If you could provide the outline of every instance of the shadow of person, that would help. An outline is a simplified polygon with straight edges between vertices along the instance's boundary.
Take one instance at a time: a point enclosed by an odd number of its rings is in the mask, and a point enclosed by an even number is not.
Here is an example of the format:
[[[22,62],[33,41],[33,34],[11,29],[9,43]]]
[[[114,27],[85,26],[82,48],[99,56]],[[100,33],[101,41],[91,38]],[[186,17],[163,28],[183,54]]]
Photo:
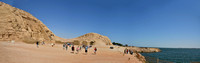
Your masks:
[[[73,54],[75,53],[73,52],[69,52]]]

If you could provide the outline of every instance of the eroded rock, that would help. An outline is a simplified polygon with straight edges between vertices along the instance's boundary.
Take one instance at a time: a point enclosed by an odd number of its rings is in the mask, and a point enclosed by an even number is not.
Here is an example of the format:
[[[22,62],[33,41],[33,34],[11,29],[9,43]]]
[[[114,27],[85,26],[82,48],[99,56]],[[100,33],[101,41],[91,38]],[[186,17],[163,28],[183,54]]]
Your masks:
[[[39,20],[33,16],[29,13],[27,12],[16,8],[2,2],[0,2],[0,40],[18,40],[20,41],[27,40],[28,37],[29,39],[29,40],[46,41],[52,41],[52,42],[56,40],[57,37]]]

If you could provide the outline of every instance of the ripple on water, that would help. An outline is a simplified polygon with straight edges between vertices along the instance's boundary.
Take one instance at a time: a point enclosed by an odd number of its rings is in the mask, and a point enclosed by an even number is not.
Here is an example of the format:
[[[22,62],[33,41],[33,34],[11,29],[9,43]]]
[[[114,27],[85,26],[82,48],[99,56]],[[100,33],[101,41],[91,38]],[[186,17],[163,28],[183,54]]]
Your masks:
[[[200,49],[185,48],[159,48],[163,51],[162,52],[154,53],[142,53],[142,55],[152,57],[159,58],[161,60],[169,61],[179,63],[179,62],[184,63],[196,62],[200,62]]]

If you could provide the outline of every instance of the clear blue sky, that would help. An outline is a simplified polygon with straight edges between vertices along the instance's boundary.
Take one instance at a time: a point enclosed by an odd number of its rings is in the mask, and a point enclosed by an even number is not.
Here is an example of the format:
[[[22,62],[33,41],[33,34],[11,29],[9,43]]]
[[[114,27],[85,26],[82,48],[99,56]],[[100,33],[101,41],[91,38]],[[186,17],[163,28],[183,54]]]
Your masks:
[[[87,33],[93,32],[101,34],[109,37],[112,41],[135,46],[150,47],[173,47],[178,48],[176,47],[187,48],[200,48],[200,0],[0,0],[20,9],[27,11],[40,20],[52,31],[58,36],[65,38],[74,38]]]

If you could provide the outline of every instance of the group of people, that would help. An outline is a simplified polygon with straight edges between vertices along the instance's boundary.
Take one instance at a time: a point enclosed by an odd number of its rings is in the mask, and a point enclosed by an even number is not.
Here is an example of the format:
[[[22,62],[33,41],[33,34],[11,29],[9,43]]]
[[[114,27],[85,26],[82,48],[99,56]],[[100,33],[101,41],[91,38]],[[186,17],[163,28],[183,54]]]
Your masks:
[[[85,45],[81,46],[77,46],[76,49],[75,48],[75,46],[69,43],[64,43],[63,46],[63,50],[66,49],[64,50],[68,50],[69,47],[71,47],[72,53],[75,53],[75,50],[77,51],[77,54],[81,51],[82,47],[85,49],[85,52],[87,55],[88,49],[89,48],[93,47],[91,46],[87,46]],[[94,54],[96,54],[97,50],[96,46],[94,49]],[[39,41],[36,42],[37,48],[39,48]],[[53,43],[51,43],[52,48],[54,46],[56,45]],[[43,40],[42,45],[45,45],[45,42]]]
[[[39,47],[40,42],[38,41],[36,43],[38,49]],[[56,45],[53,43],[49,44],[53,47]],[[42,41],[41,45],[45,45],[45,43],[46,42]]]
[[[75,47],[75,46],[69,43],[64,43],[63,45],[63,49],[67,49],[66,50],[70,47],[71,47],[72,53],[75,53],[75,49],[77,53],[78,54],[81,50],[83,47],[85,50],[86,55],[88,52],[88,48],[91,48],[93,46],[88,46],[82,45],[84,46],[79,46]],[[94,54],[96,54],[97,50],[96,46],[94,49]]]
[[[80,46],[79,45],[76,49],[78,55],[79,51],[81,51],[82,47]],[[71,47],[73,54],[75,50],[75,46],[73,45],[72,45],[72,49]]]
[[[127,49],[127,47],[124,51],[124,55],[125,54],[131,53],[129,54],[133,55],[133,50]]]
[[[66,49],[67,50],[70,45],[71,48],[71,45],[69,43],[65,44],[64,42],[63,46],[63,50]]]
[[[36,43],[38,49],[39,47],[40,42],[38,41]],[[44,40],[41,45],[45,45],[45,44]]]

